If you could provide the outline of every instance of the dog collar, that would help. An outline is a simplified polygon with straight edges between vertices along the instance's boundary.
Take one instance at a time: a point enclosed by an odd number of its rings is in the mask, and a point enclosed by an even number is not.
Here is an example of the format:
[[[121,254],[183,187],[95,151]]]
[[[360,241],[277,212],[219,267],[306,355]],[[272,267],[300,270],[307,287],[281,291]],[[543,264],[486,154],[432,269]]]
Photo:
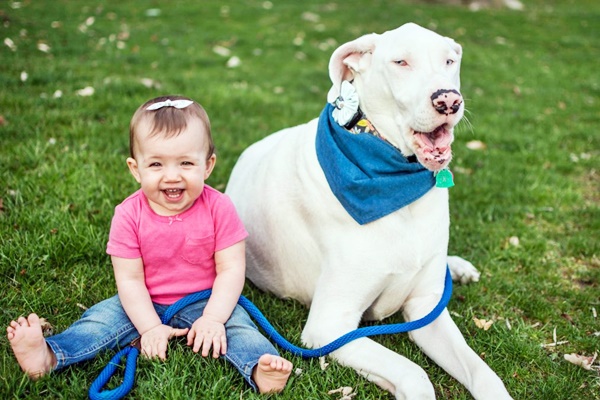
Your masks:
[[[366,133],[370,134],[383,140],[396,148],[385,136],[381,134],[367,118],[363,111],[359,107],[356,113],[350,122],[345,125],[344,124],[344,128],[353,134],[357,134]],[[410,163],[417,163],[418,161],[417,157],[414,154],[405,158]]]

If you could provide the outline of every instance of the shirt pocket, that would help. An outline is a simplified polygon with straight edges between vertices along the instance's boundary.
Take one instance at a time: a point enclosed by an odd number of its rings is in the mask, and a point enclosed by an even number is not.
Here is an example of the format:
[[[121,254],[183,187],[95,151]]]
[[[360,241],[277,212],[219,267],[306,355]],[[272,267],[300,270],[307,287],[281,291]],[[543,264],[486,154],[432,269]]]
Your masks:
[[[181,258],[186,261],[192,264],[203,265],[203,263],[207,267],[214,267],[214,259],[215,239],[213,235],[201,238],[187,238],[182,249]]]

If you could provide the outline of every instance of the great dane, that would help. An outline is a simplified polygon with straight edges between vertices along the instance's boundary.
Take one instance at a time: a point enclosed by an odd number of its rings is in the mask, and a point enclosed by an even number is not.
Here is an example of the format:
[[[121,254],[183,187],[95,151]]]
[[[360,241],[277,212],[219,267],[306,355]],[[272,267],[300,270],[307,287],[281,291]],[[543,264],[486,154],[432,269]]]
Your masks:
[[[470,263],[460,258],[447,256],[449,229],[448,184],[437,187],[434,177],[442,173],[448,174],[454,126],[463,118],[464,106],[459,77],[462,48],[455,41],[409,22],[396,29],[380,34],[369,34],[337,47],[330,60],[329,73],[333,85],[328,95],[328,104],[319,119],[272,134],[245,150],[233,170],[226,191],[233,200],[250,234],[247,245],[247,276],[258,287],[283,298],[294,298],[311,307],[302,337],[308,347],[320,347],[356,328],[361,320],[380,320],[401,310],[406,321],[421,318],[436,306],[443,291],[447,263],[455,277],[465,282],[478,279],[479,273]],[[410,338],[433,360],[468,389],[475,399],[511,399],[502,381],[467,344],[448,312],[444,310],[434,322],[410,333]],[[330,355],[341,363],[351,367],[400,399],[435,398],[434,388],[423,369],[403,356],[367,338],[352,341]],[[328,124],[338,125],[334,133],[317,133]],[[395,174],[396,164],[408,170]],[[387,183],[401,174],[404,181]]]

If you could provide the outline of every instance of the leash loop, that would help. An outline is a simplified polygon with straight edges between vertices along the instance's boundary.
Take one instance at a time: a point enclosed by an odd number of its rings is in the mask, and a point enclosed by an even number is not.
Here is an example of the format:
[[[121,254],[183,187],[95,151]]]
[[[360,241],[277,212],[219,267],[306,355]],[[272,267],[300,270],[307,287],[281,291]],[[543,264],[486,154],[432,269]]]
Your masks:
[[[136,362],[140,352],[139,349],[133,346],[127,346],[117,353],[109,362],[89,388],[89,396],[91,400],[117,400],[122,398],[128,394],[133,387],[135,379]],[[126,357],[125,368],[123,383],[115,389],[102,391],[102,389],[108,382],[115,373],[121,361],[122,357]]]
[[[452,280],[450,271],[447,266],[444,291],[438,303],[431,312],[417,320],[401,323],[376,326],[371,326],[359,328],[344,335],[324,346],[316,349],[306,349],[293,345],[278,332],[256,306],[249,300],[245,296],[241,295],[238,302],[265,332],[267,336],[283,349],[295,355],[305,358],[311,358],[325,356],[356,339],[370,336],[402,333],[419,329],[434,321],[445,309],[451,297],[452,291]],[[139,343],[139,337],[132,341],[130,345],[119,351],[109,362],[89,388],[89,396],[91,400],[119,400],[128,394],[133,387],[135,379],[136,362],[140,352]],[[213,291],[208,289],[200,292],[193,293],[179,300],[168,308],[161,319],[162,324],[167,324],[177,312],[189,305],[208,298]],[[101,391],[115,373],[123,357],[126,357],[125,368],[123,383],[115,389]]]

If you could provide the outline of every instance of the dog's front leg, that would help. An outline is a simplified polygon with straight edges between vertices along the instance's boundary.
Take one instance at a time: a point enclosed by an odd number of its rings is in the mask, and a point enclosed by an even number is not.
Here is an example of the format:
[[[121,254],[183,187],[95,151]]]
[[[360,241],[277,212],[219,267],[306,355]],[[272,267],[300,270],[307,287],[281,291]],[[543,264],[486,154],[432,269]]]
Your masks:
[[[448,310],[445,311],[433,322],[425,327],[411,332],[411,337],[424,352],[428,356],[469,390],[476,400],[506,400],[511,399],[502,381],[480,357],[469,347],[460,331],[450,316]],[[434,307],[440,296],[433,295],[428,298],[414,298],[405,303],[404,314],[408,321],[423,317],[430,309]]]
[[[341,276],[321,277],[320,283],[317,287],[311,307],[307,323],[303,332],[302,339],[307,346],[315,348],[325,345],[357,327],[365,307],[373,301],[372,296],[376,296],[376,291],[366,292],[364,283],[370,279],[349,273]],[[404,357],[369,339],[364,338],[352,341],[330,355],[341,364],[353,368],[359,373],[395,395],[396,399],[435,399],[434,388],[423,369]]]

